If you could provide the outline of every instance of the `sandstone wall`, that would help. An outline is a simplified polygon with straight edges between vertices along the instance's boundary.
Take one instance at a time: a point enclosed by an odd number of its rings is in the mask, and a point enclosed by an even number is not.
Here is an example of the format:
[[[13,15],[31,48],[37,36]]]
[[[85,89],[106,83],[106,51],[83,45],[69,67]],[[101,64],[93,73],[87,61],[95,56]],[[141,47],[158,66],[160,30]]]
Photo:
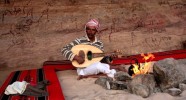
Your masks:
[[[105,43],[105,51],[111,51],[119,49],[126,55],[130,55],[142,53],[182,49],[182,42],[186,40],[186,0],[1,0],[0,3],[0,70],[5,69],[10,67],[15,68],[35,68],[42,67],[43,62],[49,60],[60,60],[64,59],[59,50],[68,43],[76,38],[85,35],[84,30],[84,26],[87,21],[92,18],[98,19],[101,24],[101,32],[97,35]]]

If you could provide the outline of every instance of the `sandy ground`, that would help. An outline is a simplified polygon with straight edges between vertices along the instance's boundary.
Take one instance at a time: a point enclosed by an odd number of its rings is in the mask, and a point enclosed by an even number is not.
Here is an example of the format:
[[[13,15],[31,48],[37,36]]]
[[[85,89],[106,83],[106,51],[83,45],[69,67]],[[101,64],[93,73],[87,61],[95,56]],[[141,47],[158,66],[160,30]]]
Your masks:
[[[174,97],[166,93],[156,93],[152,94],[147,98],[143,98],[137,95],[133,94],[130,93],[124,90],[107,90],[100,86],[96,84],[95,83],[96,78],[88,78],[80,80],[77,80],[77,75],[75,70],[68,70],[66,71],[58,71],[57,73],[62,89],[66,100],[186,100],[186,90],[182,92],[182,93],[180,96],[176,97]]]

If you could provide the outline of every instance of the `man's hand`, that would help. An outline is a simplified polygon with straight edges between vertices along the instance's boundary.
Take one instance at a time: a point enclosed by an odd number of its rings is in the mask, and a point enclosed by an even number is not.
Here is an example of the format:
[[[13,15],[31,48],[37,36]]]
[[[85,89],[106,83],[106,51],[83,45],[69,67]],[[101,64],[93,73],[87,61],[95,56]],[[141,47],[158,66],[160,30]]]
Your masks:
[[[118,58],[118,55],[116,54],[111,54],[110,57],[113,58]]]
[[[84,63],[85,59],[83,57],[76,55],[75,56],[73,60],[75,60],[80,64]]]

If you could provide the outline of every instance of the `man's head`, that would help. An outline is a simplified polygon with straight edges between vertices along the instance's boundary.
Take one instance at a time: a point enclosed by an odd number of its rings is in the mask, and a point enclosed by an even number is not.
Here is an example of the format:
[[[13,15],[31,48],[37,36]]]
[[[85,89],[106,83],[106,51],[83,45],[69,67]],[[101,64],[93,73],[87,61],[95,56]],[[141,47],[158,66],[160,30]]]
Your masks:
[[[87,23],[85,26],[86,31],[88,38],[92,41],[96,40],[95,39],[95,36],[98,31],[99,26],[100,26],[98,21],[94,19],[92,19],[88,22]]]

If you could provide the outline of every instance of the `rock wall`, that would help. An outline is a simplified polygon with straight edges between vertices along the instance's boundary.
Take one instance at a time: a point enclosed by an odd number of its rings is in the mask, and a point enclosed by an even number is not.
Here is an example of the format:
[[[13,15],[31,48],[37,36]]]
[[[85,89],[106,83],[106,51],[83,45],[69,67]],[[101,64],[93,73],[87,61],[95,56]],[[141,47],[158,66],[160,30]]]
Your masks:
[[[105,44],[105,51],[112,51],[118,49],[122,50],[124,55],[130,55],[151,52],[155,52],[171,50],[182,49],[182,42],[186,40],[186,0],[113,0],[1,0],[0,5],[0,70],[5,69],[10,67],[15,68],[35,68],[42,67],[43,62],[49,60],[60,60],[64,59],[60,51],[62,47],[76,38],[85,35],[84,26],[87,21],[92,18],[98,19],[101,25],[101,30],[98,36]]]

